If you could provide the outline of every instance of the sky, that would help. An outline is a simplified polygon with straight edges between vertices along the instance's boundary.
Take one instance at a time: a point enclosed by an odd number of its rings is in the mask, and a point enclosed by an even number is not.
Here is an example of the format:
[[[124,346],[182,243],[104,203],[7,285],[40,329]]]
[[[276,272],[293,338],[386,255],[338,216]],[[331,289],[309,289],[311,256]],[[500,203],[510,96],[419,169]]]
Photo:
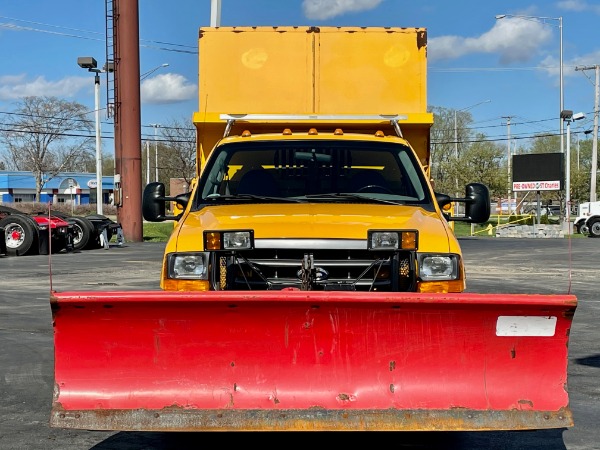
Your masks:
[[[428,105],[468,112],[473,116],[472,129],[493,139],[524,138],[541,133],[558,133],[560,129],[560,54],[562,34],[563,85],[564,109],[585,113],[585,119],[572,123],[571,133],[579,135],[592,128],[595,96],[595,70],[582,68],[600,64],[600,0],[506,0],[501,2],[476,0],[221,0],[220,26],[337,26],[426,27],[428,35]],[[1,0],[0,9],[0,113],[13,112],[17,101],[26,96],[54,96],[86,105],[94,112],[94,75],[77,66],[77,57],[93,56],[101,68],[106,59],[106,21],[104,0]],[[211,25],[211,0],[139,0],[140,63],[142,139],[152,139],[159,125],[177,120],[191,124],[192,115],[198,108],[198,81],[197,40],[199,27]],[[104,108],[101,115],[103,143],[106,152],[113,148],[111,121]],[[105,76],[101,80],[101,105],[106,106]]]

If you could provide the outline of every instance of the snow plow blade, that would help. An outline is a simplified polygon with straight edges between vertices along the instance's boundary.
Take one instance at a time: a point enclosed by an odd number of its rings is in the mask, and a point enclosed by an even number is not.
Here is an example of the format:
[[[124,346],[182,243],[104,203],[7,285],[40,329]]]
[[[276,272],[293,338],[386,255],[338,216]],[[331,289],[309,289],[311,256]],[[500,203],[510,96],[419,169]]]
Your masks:
[[[151,431],[307,431],[396,430],[416,431],[453,430],[506,430],[560,428],[573,426],[567,388],[568,340],[577,301],[574,295],[467,294],[432,294],[286,290],[282,291],[169,292],[157,291],[103,292],[54,292],[51,296],[55,352],[55,382],[50,424],[54,427],[96,430]]]

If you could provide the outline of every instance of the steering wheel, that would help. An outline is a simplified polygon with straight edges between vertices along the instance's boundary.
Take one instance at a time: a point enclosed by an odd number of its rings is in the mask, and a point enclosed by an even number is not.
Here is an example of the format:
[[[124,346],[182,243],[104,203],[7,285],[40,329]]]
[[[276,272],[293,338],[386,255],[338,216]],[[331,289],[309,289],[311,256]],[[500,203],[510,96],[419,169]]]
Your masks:
[[[367,185],[360,188],[355,191],[358,193],[366,192],[379,193],[384,193],[393,194],[393,192],[388,188],[380,185],[372,184],[371,185]]]

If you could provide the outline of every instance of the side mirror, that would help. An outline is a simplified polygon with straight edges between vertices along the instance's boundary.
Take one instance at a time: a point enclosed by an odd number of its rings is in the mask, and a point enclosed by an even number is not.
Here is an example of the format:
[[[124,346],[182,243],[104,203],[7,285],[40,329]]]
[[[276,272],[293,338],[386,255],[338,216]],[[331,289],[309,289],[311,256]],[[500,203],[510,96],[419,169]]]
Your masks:
[[[438,205],[442,208],[452,202],[459,202],[465,204],[465,216],[446,216],[449,221],[460,221],[472,223],[484,223],[489,219],[491,211],[489,189],[484,184],[478,183],[470,183],[465,187],[465,198],[453,198],[443,194],[435,194]]]
[[[154,182],[146,185],[143,193],[142,212],[144,219],[151,222],[160,222],[165,220],[166,212],[166,207],[164,199],[165,195],[165,185],[162,183]]]
[[[489,219],[491,211],[489,190],[484,184],[478,183],[471,183],[466,186],[465,198],[465,217],[468,222],[477,223],[484,223]]]
[[[161,222],[167,220],[178,220],[181,215],[166,215],[166,202],[173,201],[185,209],[190,200],[190,193],[179,194],[175,197],[165,197],[165,184],[157,182],[153,182],[146,185],[143,193],[142,206],[142,213],[145,220],[152,222]]]

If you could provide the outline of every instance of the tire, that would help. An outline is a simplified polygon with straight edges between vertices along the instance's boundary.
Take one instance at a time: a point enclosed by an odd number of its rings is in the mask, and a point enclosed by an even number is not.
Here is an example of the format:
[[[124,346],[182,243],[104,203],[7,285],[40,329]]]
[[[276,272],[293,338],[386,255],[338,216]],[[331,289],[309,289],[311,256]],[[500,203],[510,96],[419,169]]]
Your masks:
[[[590,221],[587,224],[589,228],[589,235],[590,237],[599,238],[600,236],[600,219],[594,219]]]
[[[94,232],[92,238],[88,244],[88,248],[93,249],[98,249],[104,247],[101,243],[100,236],[102,233],[102,231],[106,229],[108,242],[112,237],[112,232],[109,225],[114,222],[109,218],[103,215],[91,214],[84,217],[91,222],[94,228]]]
[[[81,217],[71,217],[68,219],[74,222],[73,227],[74,232],[73,243],[73,248],[76,250],[81,250],[86,248],[95,233],[95,228],[91,221],[85,218]]]
[[[24,255],[31,251],[33,245],[36,240],[38,229],[34,221],[28,217],[20,215],[10,215],[0,220],[0,227],[5,228],[7,254],[11,256],[19,256]]]

